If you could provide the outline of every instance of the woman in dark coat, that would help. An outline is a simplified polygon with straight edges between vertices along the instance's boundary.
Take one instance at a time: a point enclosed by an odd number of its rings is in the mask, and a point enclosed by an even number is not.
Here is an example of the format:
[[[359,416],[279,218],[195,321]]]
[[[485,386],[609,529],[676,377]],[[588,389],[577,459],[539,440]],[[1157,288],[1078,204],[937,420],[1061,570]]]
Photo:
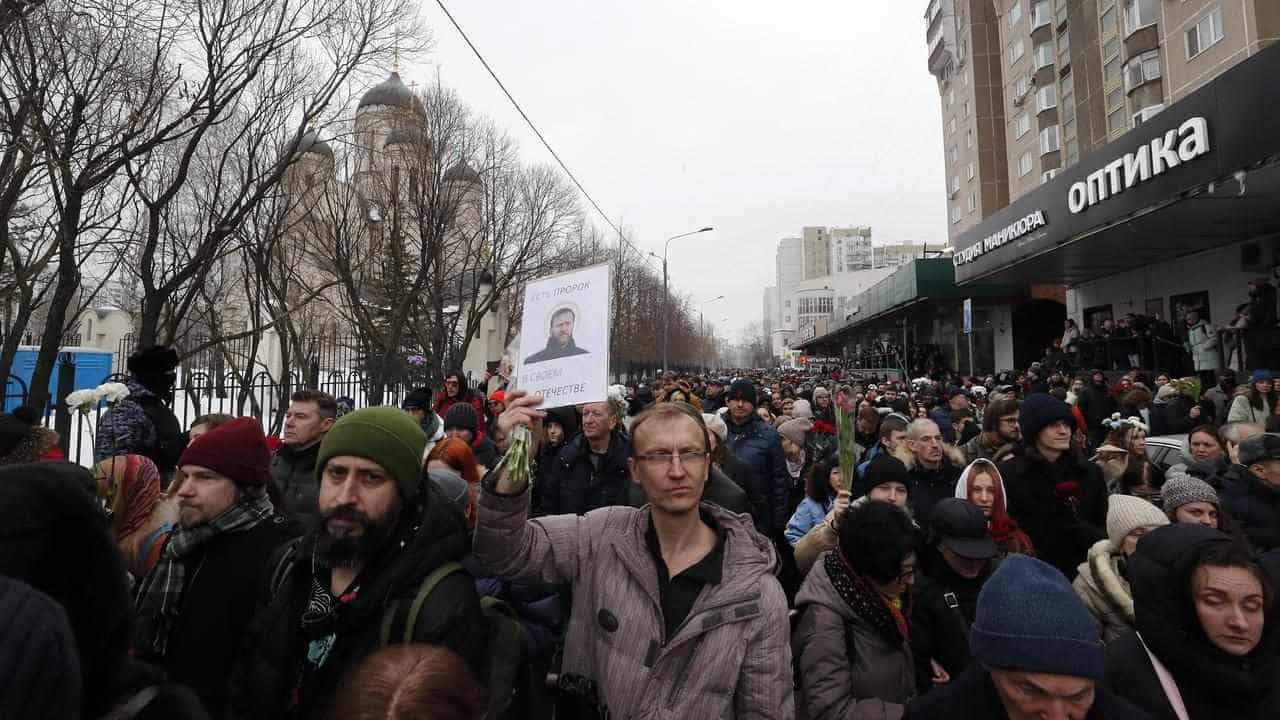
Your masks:
[[[851,509],[839,523],[839,546],[821,556],[806,577],[795,600],[800,619],[791,639],[800,682],[798,702],[809,718],[899,718],[902,706],[915,695],[915,669],[909,637],[909,620],[911,616],[911,588],[915,570],[915,526],[905,511],[887,502],[870,501]]]
[[[1252,557],[1243,541],[1198,524],[1180,523],[1154,530],[1142,538],[1128,564],[1136,618],[1135,631],[1122,636],[1107,647],[1106,684],[1114,692],[1149,711],[1156,720],[1210,720],[1218,718],[1245,720],[1275,717],[1280,699],[1280,631],[1277,627],[1273,581]],[[1179,705],[1186,710],[1183,716],[1174,710]]]

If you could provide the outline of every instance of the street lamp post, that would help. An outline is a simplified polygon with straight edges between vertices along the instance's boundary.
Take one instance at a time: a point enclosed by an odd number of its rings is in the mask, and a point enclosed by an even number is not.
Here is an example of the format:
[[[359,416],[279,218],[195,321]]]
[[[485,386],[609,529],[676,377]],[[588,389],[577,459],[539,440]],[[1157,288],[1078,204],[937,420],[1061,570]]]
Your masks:
[[[673,236],[667,239],[664,245],[664,252],[661,257],[663,272],[664,304],[663,344],[662,359],[663,371],[668,370],[668,347],[670,312],[670,303],[668,279],[668,252],[670,243],[672,240],[714,230],[713,227],[708,226],[697,230]],[[655,253],[649,252],[651,256],[658,257]]]
[[[708,304],[725,299],[725,295],[718,295],[720,296],[703,301],[699,305],[699,338],[705,340],[705,333],[703,319],[703,308]],[[703,372],[706,373],[706,365],[704,361],[702,364]],[[702,357],[705,361],[705,356]]]

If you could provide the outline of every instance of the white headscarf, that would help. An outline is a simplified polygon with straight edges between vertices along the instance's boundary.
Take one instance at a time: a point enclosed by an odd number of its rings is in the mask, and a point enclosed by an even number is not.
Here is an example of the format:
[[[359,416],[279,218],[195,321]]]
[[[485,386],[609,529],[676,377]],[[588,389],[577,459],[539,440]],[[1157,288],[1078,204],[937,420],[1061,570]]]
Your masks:
[[[962,499],[969,500],[968,489],[969,476],[976,466],[990,469],[991,474],[995,477],[1000,489],[1000,495],[1004,505],[1004,513],[1009,513],[1009,503],[1002,477],[997,467],[991,460],[984,458],[979,458],[965,467],[958,480],[955,489],[955,497]]]

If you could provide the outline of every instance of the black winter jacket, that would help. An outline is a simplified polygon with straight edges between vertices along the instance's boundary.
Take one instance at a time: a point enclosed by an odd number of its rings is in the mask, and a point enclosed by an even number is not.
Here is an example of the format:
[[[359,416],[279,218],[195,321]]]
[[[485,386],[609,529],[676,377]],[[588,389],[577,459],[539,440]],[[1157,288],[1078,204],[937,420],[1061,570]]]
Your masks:
[[[766,484],[769,490],[770,530],[772,534],[781,534],[790,518],[788,510],[791,481],[786,465],[779,434],[755,413],[746,422],[738,426],[727,413],[725,419],[728,430],[726,442],[736,457],[751,469],[758,479]]]
[[[1224,481],[1220,493],[1221,504],[1230,514],[1257,550],[1265,551],[1280,547],[1280,491],[1269,488],[1245,468],[1237,466],[1238,472]]]
[[[927,530],[930,526],[932,509],[935,504],[941,500],[955,496],[955,488],[963,468],[954,464],[945,456],[937,469],[925,468],[916,461],[909,465],[908,480],[910,484],[909,502],[915,519],[919,526]]]
[[[925,695],[919,697],[908,706],[902,720],[1008,720],[1008,716],[987,671],[978,664],[974,664],[958,677],[953,677],[952,681]],[[1086,720],[1150,720],[1150,716],[1099,684],[1096,690],[1093,704],[1086,716]]]
[[[628,504],[628,488],[631,483],[627,462],[630,452],[630,442],[626,433],[616,430],[613,434],[599,471],[592,465],[590,445],[584,435],[579,434],[565,444],[552,463],[539,467],[535,488],[535,500],[534,515],[581,514],[603,507]]]
[[[1177,524],[1157,529],[1140,539],[1137,552],[1128,558],[1127,570],[1133,595],[1136,630],[1117,639],[1107,647],[1106,683],[1113,691],[1150,710],[1155,718],[1174,720],[1174,715],[1142,643],[1168,668],[1191,719],[1222,718],[1249,720],[1274,717],[1280,698],[1280,629],[1276,628],[1277,612],[1274,608],[1266,613],[1262,639],[1250,654],[1242,658],[1221,651],[1206,638],[1192,608],[1189,591],[1191,574],[1201,553],[1213,545],[1228,545],[1229,538],[1216,530],[1193,524]]]
[[[910,619],[910,637],[916,668],[917,691],[924,693],[934,689],[930,659],[937,660],[954,679],[967,668],[970,662],[968,635],[976,613],[977,598],[982,587],[998,565],[998,560],[991,560],[976,579],[967,579],[955,573],[933,546],[918,552],[924,573],[918,573],[913,589],[913,607]]]
[[[377,557],[353,583],[359,590],[355,599],[341,605],[335,615],[336,637],[327,660],[303,691],[297,691],[310,640],[299,624],[315,583],[312,559],[317,536],[314,531],[278,551],[269,564],[273,573],[277,567],[287,568],[274,596],[270,587],[261,588],[267,603],[254,619],[232,680],[231,717],[261,720],[326,718],[342,678],[380,646],[380,627],[386,609],[398,598],[401,611],[406,613],[423,580],[435,569],[448,561],[459,561],[469,552],[470,539],[460,512],[430,486],[425,486],[428,496],[406,507],[399,526]],[[458,653],[478,677],[482,675],[487,647],[486,625],[473,579],[467,572],[456,572],[445,577],[431,594],[414,624],[414,642],[442,645]],[[296,706],[289,700],[296,691],[299,699]]]
[[[169,680],[191,686],[212,717],[222,717],[227,703],[228,679],[257,606],[258,592],[270,571],[267,560],[277,548],[303,532],[300,525],[278,514],[243,532],[219,534],[198,549],[188,560],[187,587],[183,592],[178,621],[170,634],[165,658],[157,660],[167,670]]]
[[[1079,564],[1086,559],[1088,550],[1094,542],[1105,537],[1108,496],[1101,469],[1075,450],[1062,454],[1056,462],[1050,463],[1033,447],[1023,443],[1015,447],[1014,456],[999,465],[1007,494],[1008,512],[1030,538],[1036,549],[1038,558],[1055,566],[1069,579],[1075,578]],[[1074,504],[1059,497],[1057,486],[1063,483],[1075,483]]]
[[[745,492],[751,507],[751,512],[756,530],[768,537],[771,519],[768,484],[726,448],[725,459],[720,465],[720,470],[741,489]]]

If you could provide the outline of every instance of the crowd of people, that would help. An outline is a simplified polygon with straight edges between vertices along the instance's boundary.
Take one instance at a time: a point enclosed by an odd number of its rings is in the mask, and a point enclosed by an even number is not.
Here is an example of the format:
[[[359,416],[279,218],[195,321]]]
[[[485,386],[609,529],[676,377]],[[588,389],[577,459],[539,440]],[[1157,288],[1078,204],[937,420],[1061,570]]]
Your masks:
[[[614,386],[600,403],[544,409],[542,398],[490,382],[482,395],[456,370],[392,406],[352,409],[314,388],[294,392],[279,437],[267,437],[258,420],[207,414],[182,431],[167,407],[177,355],[161,347],[131,358],[130,394],[102,418],[92,471],[37,451],[48,440],[25,413],[0,416],[0,536],[0,718],[779,718],[783,719],[1010,718],[1269,718],[1280,698],[1280,630],[1274,597],[1280,576],[1280,436],[1280,406],[1270,374],[1256,370],[1241,387],[1227,370],[1207,389],[1199,377],[1098,370],[1072,375],[1036,364],[1025,372],[976,379],[939,370],[906,383],[838,371],[741,370],[711,376],[665,374],[651,381]],[[1147,450],[1147,435],[1173,436],[1181,450],[1157,462]]]

